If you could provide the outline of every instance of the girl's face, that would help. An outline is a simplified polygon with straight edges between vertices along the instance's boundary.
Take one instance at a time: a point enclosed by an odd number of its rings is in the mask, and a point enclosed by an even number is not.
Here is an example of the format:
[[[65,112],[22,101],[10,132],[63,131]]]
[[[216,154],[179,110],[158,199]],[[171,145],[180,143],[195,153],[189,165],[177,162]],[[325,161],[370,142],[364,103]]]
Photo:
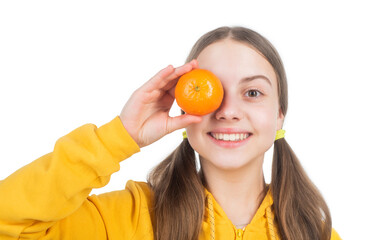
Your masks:
[[[228,39],[214,43],[206,47],[197,58],[200,68],[210,70],[221,80],[224,90],[223,102],[218,110],[203,117],[202,122],[188,126],[187,131],[188,139],[191,145],[200,156],[202,167],[213,167],[226,170],[232,170],[258,163],[262,164],[265,152],[271,147],[275,140],[276,130],[281,129],[284,118],[279,107],[276,75],[270,63],[256,50],[248,45]]]

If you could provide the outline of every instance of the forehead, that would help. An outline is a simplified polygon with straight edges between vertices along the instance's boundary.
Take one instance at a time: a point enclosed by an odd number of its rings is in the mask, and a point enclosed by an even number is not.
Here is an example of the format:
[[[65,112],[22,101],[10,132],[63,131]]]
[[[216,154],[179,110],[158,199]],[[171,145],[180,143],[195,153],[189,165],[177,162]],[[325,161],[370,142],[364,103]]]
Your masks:
[[[199,55],[197,59],[200,67],[211,71],[219,77],[223,81],[230,81],[256,75],[265,75],[271,82],[272,86],[276,86],[276,75],[272,66],[260,52],[247,44],[228,39],[213,43],[206,47]]]

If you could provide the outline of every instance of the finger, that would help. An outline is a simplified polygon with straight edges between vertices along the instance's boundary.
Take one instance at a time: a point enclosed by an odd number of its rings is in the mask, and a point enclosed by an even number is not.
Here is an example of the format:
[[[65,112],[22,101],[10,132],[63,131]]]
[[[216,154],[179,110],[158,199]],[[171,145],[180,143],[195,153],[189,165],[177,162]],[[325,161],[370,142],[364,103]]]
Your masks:
[[[164,90],[166,90],[172,87],[172,86],[171,82],[176,82],[180,76],[181,76],[186,73],[191,71],[193,68],[191,62],[190,62],[174,69],[176,70],[168,76],[165,81],[163,86]],[[171,81],[173,80],[175,80],[176,81]]]
[[[151,79],[147,85],[147,91],[160,90],[158,89],[166,90],[170,88],[175,85],[179,77],[185,73],[191,71],[192,67],[190,63],[188,63],[177,68],[173,68],[171,69],[168,67],[164,69],[157,74],[152,78]]]
[[[198,61],[195,59],[194,59],[190,61],[191,66],[192,64],[193,69],[198,69],[199,67]]]
[[[184,128],[190,125],[191,124],[198,123],[202,121],[202,117],[200,116],[191,115],[187,114],[183,114],[175,117],[170,118],[170,119],[169,123],[168,121],[167,132],[170,133],[176,130]]]
[[[188,72],[189,72],[197,65],[194,60],[193,60],[180,67],[176,68],[174,72],[167,78],[168,83],[163,87],[163,90],[168,91],[172,89],[170,88],[174,88],[178,81],[181,76]],[[173,96],[176,94],[172,95]]]
[[[195,59],[177,68],[174,68],[170,65],[160,71],[144,85],[146,91],[150,92],[150,91],[162,89],[164,90],[168,90],[175,86],[180,76],[186,73],[191,71],[193,68],[193,66],[197,66],[198,64]]]
[[[152,91],[156,89],[159,89],[158,86],[160,83],[160,81],[162,81],[165,79],[175,71],[175,69],[172,65],[168,65],[167,67],[161,70],[156,74],[148,81],[143,85],[145,91]]]
[[[165,88],[168,92],[168,94],[174,98],[175,98],[175,90],[176,84],[179,79],[179,77],[175,83],[173,82],[175,81],[171,81]],[[198,63],[199,62],[195,59],[191,60],[188,64],[190,64],[192,67],[192,71],[193,69],[197,69],[199,68]]]
[[[176,86],[175,88],[176,85],[173,86],[173,87],[168,90],[168,94],[174,98],[175,100],[175,90]]]

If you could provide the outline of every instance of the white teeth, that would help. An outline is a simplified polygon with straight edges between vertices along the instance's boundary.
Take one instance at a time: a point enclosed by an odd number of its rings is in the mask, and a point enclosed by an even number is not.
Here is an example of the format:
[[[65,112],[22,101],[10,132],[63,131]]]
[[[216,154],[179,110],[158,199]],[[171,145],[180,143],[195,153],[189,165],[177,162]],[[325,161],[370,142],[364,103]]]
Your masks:
[[[215,133],[211,133],[211,136],[218,140],[229,141],[238,141],[246,139],[249,135],[250,134],[245,133],[235,134],[231,134]]]
[[[223,134],[223,140],[228,141],[229,141],[229,139],[231,135],[227,134]]]

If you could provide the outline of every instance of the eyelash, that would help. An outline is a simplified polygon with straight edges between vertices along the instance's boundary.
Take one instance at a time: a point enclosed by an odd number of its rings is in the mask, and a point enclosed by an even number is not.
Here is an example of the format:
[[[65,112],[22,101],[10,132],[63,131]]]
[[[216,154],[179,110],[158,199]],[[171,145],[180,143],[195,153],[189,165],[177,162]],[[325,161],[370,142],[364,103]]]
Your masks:
[[[245,94],[245,96],[252,98],[250,97],[254,98],[258,98],[260,95],[263,95],[263,93],[256,89],[252,89],[248,90]],[[258,94],[256,95],[258,96],[253,96],[253,97],[248,95],[251,91],[252,93],[252,91]]]

